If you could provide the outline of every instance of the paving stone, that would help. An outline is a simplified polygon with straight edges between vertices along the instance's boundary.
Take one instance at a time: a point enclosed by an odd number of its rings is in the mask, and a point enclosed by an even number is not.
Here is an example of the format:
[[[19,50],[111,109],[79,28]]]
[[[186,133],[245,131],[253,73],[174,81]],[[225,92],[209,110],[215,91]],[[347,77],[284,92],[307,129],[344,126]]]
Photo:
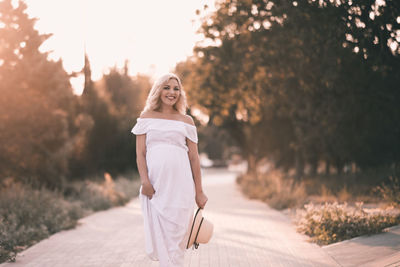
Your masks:
[[[328,245],[323,247],[323,250],[333,257],[340,265],[345,267],[362,266],[400,266],[400,225],[388,228],[387,232],[382,233],[369,236],[367,235],[358,237],[348,240]]]
[[[199,248],[194,250],[188,249],[185,254],[185,266],[194,267],[249,267],[282,266],[286,267],[295,266],[339,266],[325,251],[318,246],[307,242],[306,237],[296,232],[294,226],[284,214],[270,208],[264,203],[254,200],[250,200],[243,196],[235,182],[236,173],[225,170],[211,169],[203,171],[203,186],[209,200],[204,210],[203,215],[214,224],[214,235],[208,244],[200,244]],[[73,229],[59,232],[38,243],[17,255],[16,263],[5,263],[0,265],[2,267],[34,266],[39,267],[72,266],[88,266],[120,267],[132,266],[155,267],[159,266],[158,262],[150,260],[145,254],[144,245],[143,222],[139,200],[135,198],[122,207],[118,207],[95,213],[80,220],[80,225]]]

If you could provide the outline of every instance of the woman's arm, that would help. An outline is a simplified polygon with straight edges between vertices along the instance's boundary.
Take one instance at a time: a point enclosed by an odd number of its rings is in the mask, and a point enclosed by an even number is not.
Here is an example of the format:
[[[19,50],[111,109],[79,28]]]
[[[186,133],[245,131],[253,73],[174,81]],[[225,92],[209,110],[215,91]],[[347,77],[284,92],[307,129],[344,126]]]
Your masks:
[[[200,167],[200,162],[198,152],[197,144],[187,138],[187,145],[189,150],[188,153],[189,158],[195,185],[196,195],[196,201],[197,205],[201,208],[204,208],[205,205],[208,200],[207,196],[204,194],[202,186],[201,172]]]
[[[146,195],[147,196],[151,199],[155,191],[149,180],[146,159],[146,134],[141,134],[143,135],[137,135],[136,138],[136,150],[137,158],[136,156],[137,165],[141,181],[142,187],[142,194]]]

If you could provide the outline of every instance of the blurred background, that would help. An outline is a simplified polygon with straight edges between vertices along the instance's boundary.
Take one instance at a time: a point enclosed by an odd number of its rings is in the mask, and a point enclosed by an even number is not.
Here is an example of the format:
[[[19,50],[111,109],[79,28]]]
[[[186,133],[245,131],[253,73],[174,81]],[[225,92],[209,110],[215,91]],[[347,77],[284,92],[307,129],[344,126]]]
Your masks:
[[[163,72],[175,72],[181,77],[188,96],[189,114],[194,117],[198,128],[202,167],[222,167],[239,171],[238,182],[247,195],[261,199],[280,209],[301,205],[308,201],[385,201],[399,204],[400,136],[400,2],[396,0],[314,0],[282,1],[278,0],[208,1],[76,1],[22,1],[0,0],[0,172],[2,220],[3,240],[18,240],[9,236],[10,231],[18,232],[27,219],[38,215],[22,213],[12,218],[8,215],[14,210],[28,210],[41,205],[44,190],[76,204],[59,204],[77,218],[83,214],[79,207],[87,205],[87,209],[96,210],[123,203],[136,194],[138,177],[136,171],[135,138],[130,132],[138,117],[154,79]],[[0,244],[3,255],[30,241]],[[37,199],[24,202],[28,192],[38,192]],[[26,238],[26,232],[20,232],[19,239]],[[41,234],[50,234],[54,229]]]

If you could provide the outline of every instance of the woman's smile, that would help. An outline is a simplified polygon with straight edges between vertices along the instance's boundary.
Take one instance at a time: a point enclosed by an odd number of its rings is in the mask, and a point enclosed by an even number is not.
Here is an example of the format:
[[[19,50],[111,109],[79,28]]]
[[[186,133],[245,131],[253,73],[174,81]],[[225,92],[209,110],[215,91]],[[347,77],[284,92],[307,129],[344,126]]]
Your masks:
[[[166,96],[166,98],[168,98],[170,100],[175,100],[176,98],[176,96]]]
[[[174,79],[170,79],[163,87],[163,89],[161,92],[161,98],[163,103],[169,105],[173,105],[177,102],[180,95],[180,90],[178,82]]]

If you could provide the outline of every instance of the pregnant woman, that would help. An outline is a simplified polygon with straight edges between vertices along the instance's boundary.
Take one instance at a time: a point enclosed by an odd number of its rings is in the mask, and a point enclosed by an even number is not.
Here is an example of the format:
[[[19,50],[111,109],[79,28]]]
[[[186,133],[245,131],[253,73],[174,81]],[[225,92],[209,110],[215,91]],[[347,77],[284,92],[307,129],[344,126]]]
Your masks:
[[[161,266],[183,266],[185,249],[189,234],[191,222],[196,203],[198,207],[203,208],[208,200],[202,189],[200,166],[197,145],[198,140],[196,127],[192,118],[186,114],[186,97],[179,78],[174,74],[169,73],[160,77],[153,85],[148,96],[145,107],[132,130],[136,137],[137,164],[141,182],[140,192],[139,196],[144,220],[145,242],[145,251],[152,260],[159,260]]]

